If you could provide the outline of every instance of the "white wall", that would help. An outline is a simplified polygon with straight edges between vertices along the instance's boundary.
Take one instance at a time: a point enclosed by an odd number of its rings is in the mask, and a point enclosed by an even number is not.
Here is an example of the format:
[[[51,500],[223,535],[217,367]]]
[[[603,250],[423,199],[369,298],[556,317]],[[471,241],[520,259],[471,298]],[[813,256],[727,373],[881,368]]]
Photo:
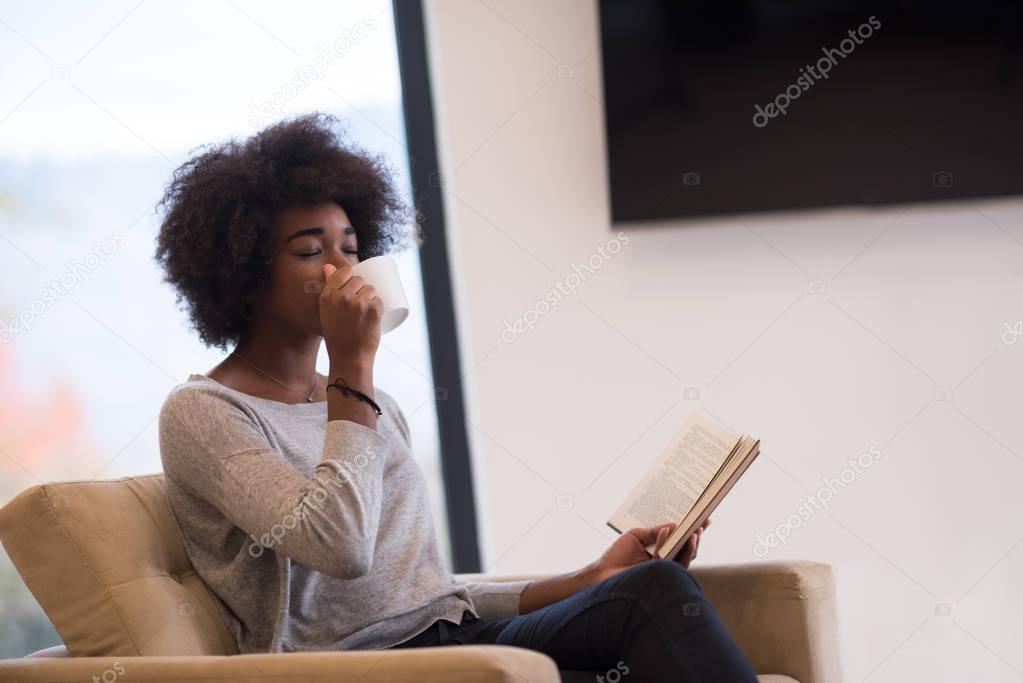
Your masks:
[[[849,681],[963,680],[1018,681],[1023,677],[1018,635],[1023,624],[1023,437],[1017,427],[1022,396],[1023,343],[1003,344],[1004,323],[1023,319],[1023,202],[1017,199],[736,217],[625,230],[628,244],[607,261],[596,251],[616,237],[609,220],[596,7],[590,0],[541,2],[447,0],[430,4],[428,15],[436,104],[472,424],[490,572],[568,570],[597,557],[614,535],[602,524],[689,412],[703,407],[734,428],[762,438],[762,456],[718,512],[701,548],[698,564],[755,561],[754,539],[781,526],[827,478],[840,477],[849,460],[875,446],[882,454],[836,494],[829,508],[796,520],[788,543],[766,552],[766,559],[806,558],[831,563],[838,577],[844,670]],[[505,323],[525,314],[594,254],[599,267],[510,344],[502,339]],[[686,388],[698,390],[699,400],[686,399]]]

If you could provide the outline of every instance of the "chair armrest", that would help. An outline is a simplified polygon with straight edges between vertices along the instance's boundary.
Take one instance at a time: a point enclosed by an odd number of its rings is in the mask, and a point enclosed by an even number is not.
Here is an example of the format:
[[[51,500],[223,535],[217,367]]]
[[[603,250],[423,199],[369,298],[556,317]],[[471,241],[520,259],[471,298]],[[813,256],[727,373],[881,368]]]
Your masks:
[[[841,683],[841,675],[838,646],[835,582],[830,565],[806,561],[787,561],[723,565],[693,566],[692,572],[727,629],[736,641],[758,674],[785,674],[802,683]],[[468,580],[487,581],[510,581],[545,578],[551,574],[523,574],[509,575],[459,574]]]
[[[692,572],[724,624],[758,673],[785,674],[802,683],[841,683],[838,640],[835,581],[830,565],[807,561],[784,561],[693,567]]]
[[[559,673],[553,660],[545,655],[526,649],[495,645],[467,645],[463,646],[339,652],[331,651],[215,656],[72,657],[60,659],[25,658],[0,660],[0,680],[16,683],[66,683],[89,680],[158,683],[209,683],[214,680],[229,683],[336,683],[342,680],[356,680],[362,683],[560,683]]]

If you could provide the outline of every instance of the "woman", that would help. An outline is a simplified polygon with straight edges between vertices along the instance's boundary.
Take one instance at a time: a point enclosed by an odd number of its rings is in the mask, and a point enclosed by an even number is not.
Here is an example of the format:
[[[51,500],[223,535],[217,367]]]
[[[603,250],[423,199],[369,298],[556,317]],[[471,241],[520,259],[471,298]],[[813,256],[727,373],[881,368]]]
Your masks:
[[[374,385],[374,363],[380,340],[381,304],[372,287],[349,270],[359,260],[421,242],[420,228],[393,188],[391,173],[382,162],[345,143],[333,132],[334,117],[315,113],[269,127],[247,140],[207,148],[176,171],[160,205],[167,210],[158,238],[157,259],[205,345],[234,350],[207,374],[193,374],[169,393],[160,415],[161,452],[169,500],[194,567],[212,591],[241,652],[395,648],[468,643],[497,643],[534,649],[552,656],[562,669],[627,672],[631,681],[755,681],[752,671],[689,571],[703,529],[692,537],[678,561],[652,559],[643,546],[664,541],[673,527],[636,528],[620,536],[601,556],[578,571],[542,580],[501,583],[455,581],[438,551],[423,477],[412,456],[408,423],[392,397]],[[329,374],[318,374],[314,367],[321,342],[329,356]]]

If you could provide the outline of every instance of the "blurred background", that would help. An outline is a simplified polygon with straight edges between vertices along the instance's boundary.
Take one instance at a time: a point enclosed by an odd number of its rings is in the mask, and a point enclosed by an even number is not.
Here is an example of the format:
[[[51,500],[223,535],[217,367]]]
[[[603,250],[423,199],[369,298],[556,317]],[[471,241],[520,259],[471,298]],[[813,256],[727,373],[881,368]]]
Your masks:
[[[33,484],[61,480],[106,478],[160,471],[157,415],[169,390],[193,372],[206,373],[224,357],[220,350],[202,347],[152,258],[160,216],[153,211],[173,170],[200,145],[233,137],[244,138],[280,118],[317,109],[343,118],[350,141],[388,160],[405,195],[411,196],[393,15],[391,3],[369,1],[282,6],[272,3],[181,3],[101,2],[86,4],[0,2],[0,56],[9,65],[0,82],[0,331],[0,503]],[[449,556],[438,455],[437,423],[418,254],[411,250],[396,256],[411,305],[410,319],[381,341],[375,381],[396,397],[411,424],[415,454],[428,479],[444,554]],[[0,603],[7,618],[0,622],[0,657],[16,656],[61,641],[3,553],[0,557]],[[324,351],[318,369],[328,369]],[[24,321],[16,333],[11,320]]]
[[[805,559],[829,563],[836,570],[843,669],[848,680],[1023,680],[1023,496],[1023,438],[1017,428],[1023,397],[1023,225],[1019,16],[1009,4],[977,4],[977,23],[913,22],[921,5],[845,2],[822,16],[797,3],[680,4],[568,1],[437,0],[423,3],[438,171],[430,183],[443,202],[449,270],[425,277],[450,279],[460,359],[473,490],[443,491],[441,446],[431,362],[417,254],[402,255],[403,279],[413,298],[413,319],[384,339],[377,379],[410,414],[416,453],[429,478],[443,544],[450,548],[444,501],[474,495],[480,570],[499,573],[572,570],[595,558],[615,537],[605,522],[692,410],[761,438],[761,456],[718,510],[700,548],[699,564]],[[170,173],[197,144],[253,132],[280,117],[317,109],[346,117],[354,140],[390,159],[408,184],[409,162],[403,97],[391,3],[279,5],[238,1],[199,4],[105,3],[86,9],[0,4],[0,50],[11,65],[0,83],[0,322],[28,314],[33,326],[0,344],[0,503],[42,480],[113,477],[159,470],[155,418],[170,387],[220,361],[189,330],[152,261],[155,204]],[[59,642],[5,557],[1,558],[3,657]],[[879,26],[836,61],[827,79],[814,79],[761,127],[754,120],[811,66],[874,15]],[[285,88],[347,29],[360,39],[306,88]],[[80,271],[69,294],[39,306],[48,280]],[[828,485],[835,491],[829,507],[801,516],[808,498]],[[864,453],[881,453],[848,482],[842,472]]]

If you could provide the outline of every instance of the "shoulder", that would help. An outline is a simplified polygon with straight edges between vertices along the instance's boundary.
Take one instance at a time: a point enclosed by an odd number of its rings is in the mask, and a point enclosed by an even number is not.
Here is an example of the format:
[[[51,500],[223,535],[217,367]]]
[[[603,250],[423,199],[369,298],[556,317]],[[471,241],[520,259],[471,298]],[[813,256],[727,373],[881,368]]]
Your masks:
[[[193,376],[186,381],[173,387],[163,402],[160,412],[161,423],[166,422],[169,418],[179,423],[193,424],[214,421],[226,414],[250,413],[251,409],[235,392],[214,382],[204,381]]]
[[[178,472],[183,468],[196,469],[196,476],[202,476],[199,467],[209,467],[213,462],[225,459],[239,452],[270,447],[259,415],[239,397],[225,387],[218,387],[215,383],[191,379],[172,388],[163,402],[159,416],[159,434],[160,452],[165,472]]]

